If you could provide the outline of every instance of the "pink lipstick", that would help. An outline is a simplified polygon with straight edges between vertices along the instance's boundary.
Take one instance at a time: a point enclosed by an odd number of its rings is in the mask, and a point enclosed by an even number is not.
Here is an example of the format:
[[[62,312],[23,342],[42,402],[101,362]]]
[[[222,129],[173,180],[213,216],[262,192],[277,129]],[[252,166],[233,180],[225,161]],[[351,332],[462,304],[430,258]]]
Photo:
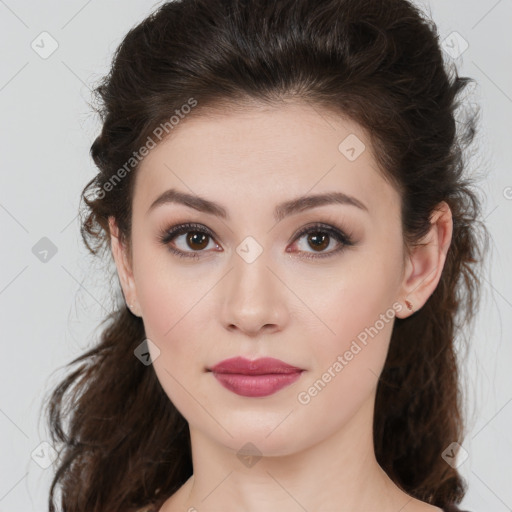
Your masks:
[[[284,387],[289,385],[296,381],[304,370],[274,358],[261,358],[252,361],[241,357],[234,357],[220,362],[211,368],[208,369],[224,387],[237,394],[242,396],[253,397],[261,397],[271,395]]]

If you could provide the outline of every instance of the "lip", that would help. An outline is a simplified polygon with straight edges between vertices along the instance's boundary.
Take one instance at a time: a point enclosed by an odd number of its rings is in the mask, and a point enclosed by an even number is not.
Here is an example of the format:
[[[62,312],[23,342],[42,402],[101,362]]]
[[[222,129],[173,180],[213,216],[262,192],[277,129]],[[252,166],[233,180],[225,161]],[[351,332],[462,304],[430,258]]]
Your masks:
[[[299,378],[304,370],[300,368],[290,365],[278,359],[266,357],[254,360],[250,360],[240,357],[234,357],[220,362],[208,369],[225,388],[239,395],[249,397],[261,397],[270,395],[291,384]]]
[[[290,365],[278,359],[268,357],[251,360],[241,357],[235,357],[221,361],[208,370],[219,373],[226,373],[250,375],[281,374],[288,374],[293,372],[302,371],[303,369]]]

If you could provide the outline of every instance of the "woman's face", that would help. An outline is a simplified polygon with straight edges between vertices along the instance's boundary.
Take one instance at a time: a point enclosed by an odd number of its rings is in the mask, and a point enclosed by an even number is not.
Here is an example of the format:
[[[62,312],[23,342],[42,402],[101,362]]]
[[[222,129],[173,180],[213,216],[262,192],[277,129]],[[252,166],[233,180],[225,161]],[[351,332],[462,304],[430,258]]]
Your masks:
[[[368,138],[358,124],[297,103],[274,109],[253,109],[210,117],[189,118],[173,129],[172,136],[150,151],[138,170],[133,201],[132,251],[133,273],[122,283],[143,320],[156,373],[169,398],[195,430],[224,445],[237,450],[250,441],[262,452],[276,455],[297,452],[341,430],[364,407],[372,408],[377,384],[387,353],[395,312],[403,310],[404,251],[401,227],[399,193],[379,175]],[[239,393],[229,390],[208,368],[235,355],[251,359],[272,357],[304,370],[273,394],[261,387],[254,387],[256,396],[245,396],[243,384],[259,378],[237,378]],[[193,223],[164,242],[160,241],[172,228],[189,223]],[[328,194],[338,200],[325,200]]]

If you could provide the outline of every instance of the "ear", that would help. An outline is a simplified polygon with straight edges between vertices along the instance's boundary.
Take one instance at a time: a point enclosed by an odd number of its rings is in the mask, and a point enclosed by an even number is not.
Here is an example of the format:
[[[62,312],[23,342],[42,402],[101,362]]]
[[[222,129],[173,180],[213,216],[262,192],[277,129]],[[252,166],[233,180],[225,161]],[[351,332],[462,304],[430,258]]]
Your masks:
[[[412,248],[406,259],[406,269],[401,288],[401,295],[405,304],[409,303],[412,307],[404,307],[395,315],[399,318],[405,318],[421,308],[426,302],[436,288],[440,279],[452,237],[453,223],[451,210],[447,202],[443,201],[437,205],[431,218],[431,228],[425,237],[421,240],[419,245]]]
[[[109,217],[109,226],[111,238],[111,247],[112,253],[117,269],[118,274],[124,297],[128,307],[134,315],[139,316],[136,312],[139,311],[139,305],[137,299],[135,284],[133,276],[131,260],[128,255],[128,248],[126,248],[119,236],[119,230],[115,218],[112,216]],[[129,305],[132,305],[131,309]]]

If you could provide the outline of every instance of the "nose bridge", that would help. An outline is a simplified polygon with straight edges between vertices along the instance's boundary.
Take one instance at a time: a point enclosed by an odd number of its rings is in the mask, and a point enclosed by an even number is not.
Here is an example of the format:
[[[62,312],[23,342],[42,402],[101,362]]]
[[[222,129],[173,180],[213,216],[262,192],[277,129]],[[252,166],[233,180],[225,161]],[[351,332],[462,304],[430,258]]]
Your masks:
[[[243,294],[249,293],[253,297],[260,295],[264,295],[268,296],[273,294],[273,283],[272,282],[275,278],[269,269],[270,265],[269,251],[264,251],[253,259],[246,259],[245,256],[251,255],[253,249],[249,249],[246,254],[242,244],[237,250],[237,254],[233,256],[233,277],[234,285],[233,292],[240,291]]]
[[[229,274],[228,285],[225,290],[225,297],[222,316],[226,326],[234,325],[244,331],[256,331],[265,325],[269,325],[282,327],[285,317],[286,308],[284,302],[285,297],[279,287],[283,286],[271,270],[272,266],[270,250],[266,250],[251,237],[247,237],[236,249],[232,258],[233,269]]]

